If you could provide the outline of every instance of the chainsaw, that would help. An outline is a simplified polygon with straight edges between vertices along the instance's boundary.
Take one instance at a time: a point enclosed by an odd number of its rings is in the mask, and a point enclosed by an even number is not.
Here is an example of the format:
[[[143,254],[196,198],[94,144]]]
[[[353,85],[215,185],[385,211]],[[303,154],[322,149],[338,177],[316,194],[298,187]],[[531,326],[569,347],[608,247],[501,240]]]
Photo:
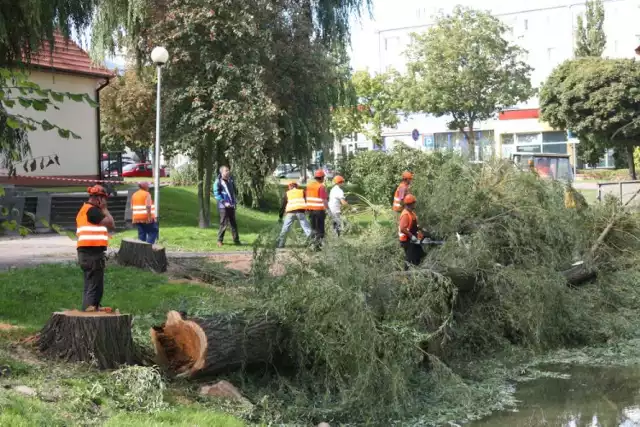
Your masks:
[[[445,240],[434,240],[427,236],[423,236],[423,237],[413,242],[414,244],[424,246],[441,246],[445,244]],[[458,233],[456,233],[456,237],[458,242],[462,242],[462,236]]]

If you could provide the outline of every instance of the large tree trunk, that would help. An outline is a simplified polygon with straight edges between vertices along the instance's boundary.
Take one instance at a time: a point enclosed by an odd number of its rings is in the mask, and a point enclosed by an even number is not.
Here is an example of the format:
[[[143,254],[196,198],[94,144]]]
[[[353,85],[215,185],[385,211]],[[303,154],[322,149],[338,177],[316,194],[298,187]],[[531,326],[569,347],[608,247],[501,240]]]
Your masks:
[[[209,197],[205,192],[204,178],[205,174],[205,151],[202,146],[198,146],[196,150],[197,164],[197,175],[198,179],[197,186],[198,208],[199,214],[198,218],[199,222],[199,228],[208,228],[210,225],[210,217],[206,216],[205,199]]]
[[[628,166],[630,179],[633,180],[637,180],[637,176],[635,167],[634,158],[634,152],[635,146],[631,144],[627,144],[626,147]]]
[[[66,311],[53,313],[51,317],[39,335],[37,342],[38,349],[47,356],[60,359],[67,362],[86,362],[94,364],[100,369],[113,369],[123,364],[133,364],[138,362],[131,333],[131,327],[132,319],[130,315],[124,315],[117,313]]]
[[[155,272],[162,273],[166,272],[168,263],[165,248],[160,246],[154,245],[134,239],[123,239],[118,254],[118,261],[121,265],[137,267],[143,269],[150,269]]]
[[[251,319],[236,315],[221,314],[202,318],[192,318],[184,319],[182,315],[175,311],[170,311],[164,324],[152,328],[150,332],[156,355],[156,363],[180,377],[194,377],[217,374],[245,368],[254,365],[267,365],[278,361],[283,339],[283,330],[276,320],[262,316]]]
[[[204,198],[203,203],[205,216],[209,225],[211,221],[211,206],[212,192],[213,178],[215,165],[214,146],[213,137],[209,134],[206,138],[205,153],[205,162],[204,167],[205,171],[204,178]]]

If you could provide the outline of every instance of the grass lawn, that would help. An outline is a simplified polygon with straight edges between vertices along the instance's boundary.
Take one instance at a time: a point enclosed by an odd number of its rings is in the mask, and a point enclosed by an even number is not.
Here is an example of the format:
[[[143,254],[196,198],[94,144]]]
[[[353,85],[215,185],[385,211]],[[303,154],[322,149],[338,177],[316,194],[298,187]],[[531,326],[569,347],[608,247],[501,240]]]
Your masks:
[[[169,383],[166,391],[159,398],[162,407],[148,414],[146,410],[131,408],[131,402],[124,402],[126,392],[109,393],[118,386],[111,374],[97,371],[86,365],[43,361],[27,350],[17,351],[11,343],[40,329],[53,311],[75,308],[81,305],[82,281],[79,269],[74,265],[49,265],[35,268],[0,272],[0,323],[15,325],[18,329],[0,330],[0,384],[8,387],[0,393],[0,426],[65,426],[88,425],[127,426],[209,426],[234,427],[246,425],[241,421],[216,409],[214,401],[198,398],[195,389],[176,383]],[[161,322],[169,309],[208,312],[242,307],[242,298],[232,292],[216,291],[211,287],[188,284],[172,284],[166,277],[128,268],[109,266],[106,274],[104,303],[134,315],[133,329],[134,339],[148,344],[150,326]],[[26,385],[36,391],[37,397],[27,397],[11,389],[15,385]],[[3,368],[9,368],[11,373],[8,377],[1,374]],[[139,392],[146,397],[148,392]]]
[[[598,202],[597,198],[598,192],[598,190],[578,190],[585,198],[588,204],[594,204]]]

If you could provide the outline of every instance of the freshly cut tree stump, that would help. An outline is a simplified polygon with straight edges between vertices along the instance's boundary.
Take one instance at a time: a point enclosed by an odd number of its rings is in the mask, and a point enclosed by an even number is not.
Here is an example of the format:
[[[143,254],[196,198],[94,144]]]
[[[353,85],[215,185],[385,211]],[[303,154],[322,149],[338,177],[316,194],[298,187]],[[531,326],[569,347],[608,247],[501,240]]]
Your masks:
[[[260,317],[251,319],[238,315],[228,315],[222,314],[201,318],[185,318],[177,311],[170,311],[164,324],[152,328],[150,332],[156,355],[156,363],[179,377],[196,377],[221,373],[245,368],[254,365],[275,363],[279,358],[283,336],[283,329],[278,321],[265,317]]]
[[[133,239],[123,239],[118,254],[118,261],[121,265],[137,267],[143,269],[150,269],[156,272],[161,273],[166,272],[168,263],[165,248],[161,246],[151,244]]]
[[[84,362],[95,363],[99,369],[112,369],[124,364],[132,364],[137,363],[136,354],[131,332],[132,317],[127,314],[96,312],[66,311],[62,312],[55,312],[41,331],[37,340],[37,346],[40,351],[47,356],[71,362]]]

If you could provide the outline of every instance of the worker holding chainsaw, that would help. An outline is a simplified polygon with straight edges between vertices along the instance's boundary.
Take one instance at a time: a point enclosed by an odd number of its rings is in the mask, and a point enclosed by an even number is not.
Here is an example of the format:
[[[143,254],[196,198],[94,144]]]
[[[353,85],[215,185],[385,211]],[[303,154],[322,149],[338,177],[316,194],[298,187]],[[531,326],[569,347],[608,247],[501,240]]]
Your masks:
[[[399,237],[400,243],[405,253],[405,270],[408,270],[410,265],[418,266],[426,254],[422,247],[422,243],[424,236],[418,224],[418,220],[415,211],[416,198],[411,194],[404,196],[404,208],[399,219]]]
[[[410,187],[413,179],[413,175],[410,171],[405,171],[402,175],[402,182],[398,186],[394,193],[392,208],[397,214],[403,213],[403,205],[406,204],[405,198],[410,192]]]

